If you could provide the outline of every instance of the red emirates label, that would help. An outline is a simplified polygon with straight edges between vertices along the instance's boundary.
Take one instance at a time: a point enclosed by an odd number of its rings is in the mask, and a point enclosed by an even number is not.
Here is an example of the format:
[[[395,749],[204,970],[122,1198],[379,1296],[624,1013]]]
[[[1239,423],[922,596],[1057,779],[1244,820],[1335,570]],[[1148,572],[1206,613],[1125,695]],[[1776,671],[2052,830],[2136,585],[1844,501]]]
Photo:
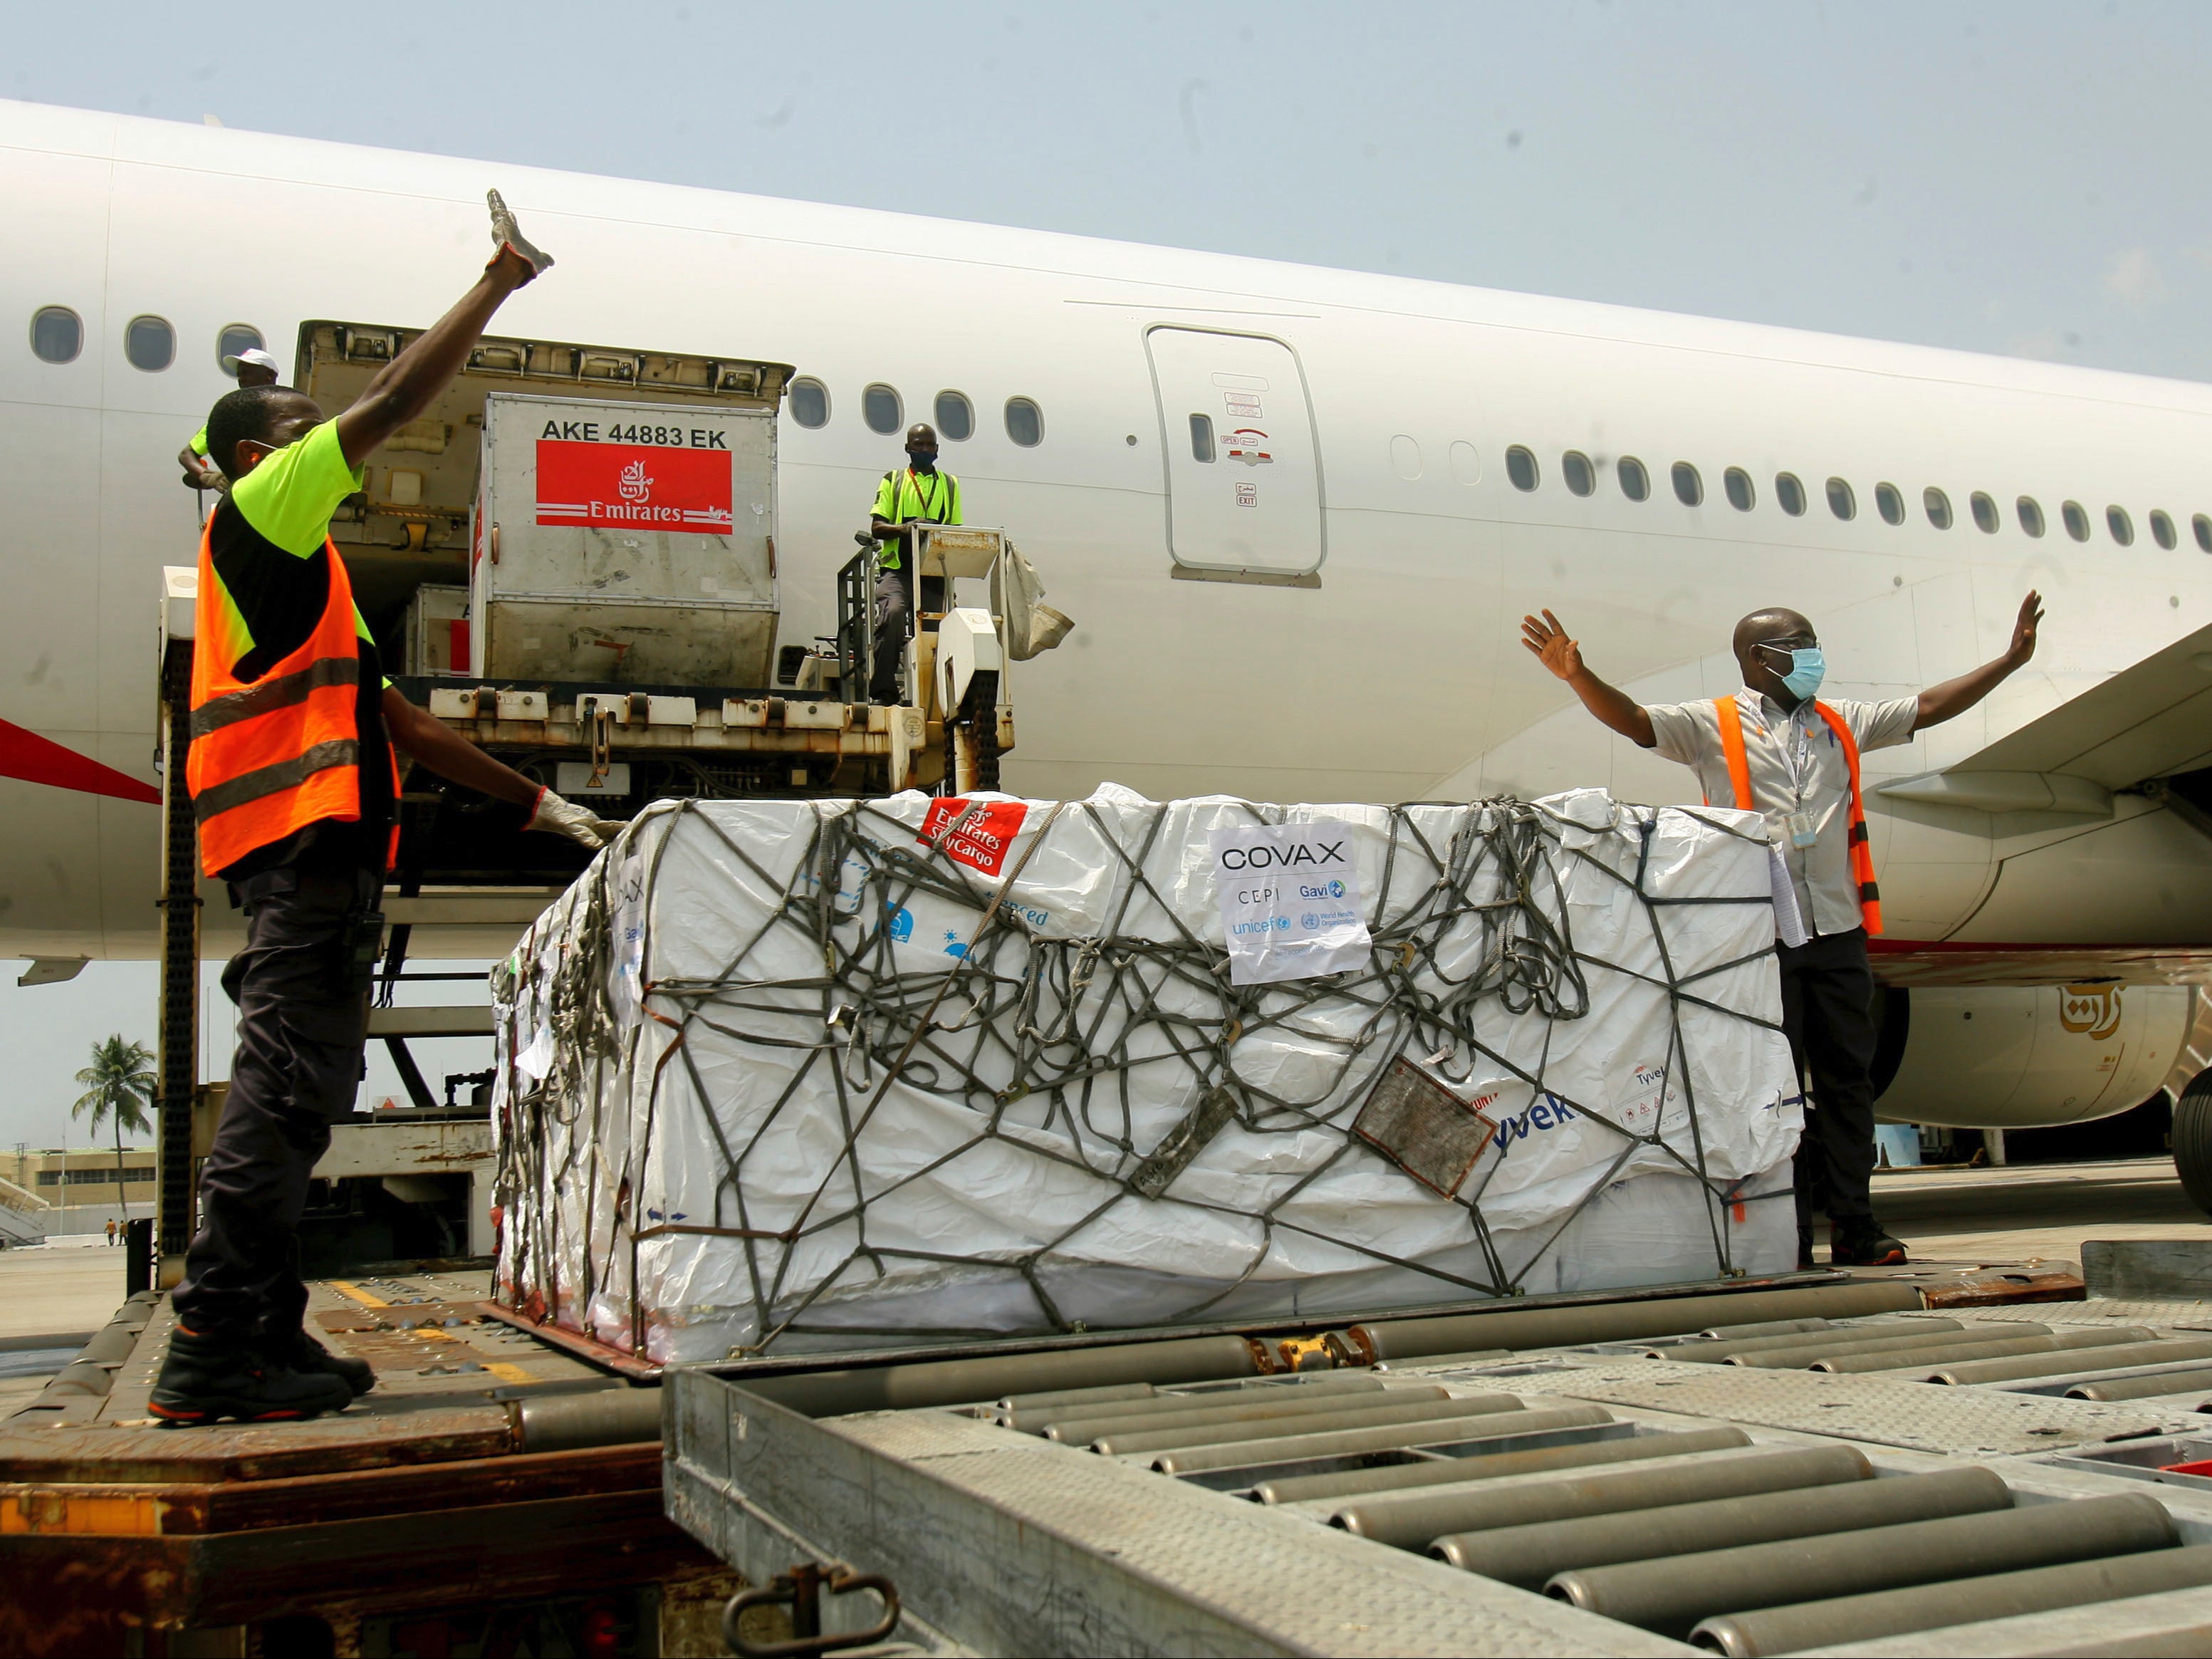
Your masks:
[[[537,524],[543,526],[623,526],[655,527],[702,534],[727,533],[732,529],[733,463],[728,452],[589,442],[539,440],[537,443]]]
[[[964,798],[933,799],[929,805],[918,841],[924,846],[936,845],[949,857],[992,876],[997,876],[1024,819],[1027,805],[1018,801],[972,804]],[[959,828],[939,838],[949,823],[964,818]]]

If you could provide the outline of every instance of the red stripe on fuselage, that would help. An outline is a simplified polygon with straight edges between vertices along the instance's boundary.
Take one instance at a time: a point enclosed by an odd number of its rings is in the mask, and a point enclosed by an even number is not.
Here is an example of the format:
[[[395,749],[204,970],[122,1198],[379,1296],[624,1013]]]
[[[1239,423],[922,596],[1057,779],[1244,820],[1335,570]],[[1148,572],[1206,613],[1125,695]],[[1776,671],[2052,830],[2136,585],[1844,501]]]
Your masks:
[[[0,776],[146,804],[158,805],[161,798],[159,790],[91,758],[5,720],[0,719]]]

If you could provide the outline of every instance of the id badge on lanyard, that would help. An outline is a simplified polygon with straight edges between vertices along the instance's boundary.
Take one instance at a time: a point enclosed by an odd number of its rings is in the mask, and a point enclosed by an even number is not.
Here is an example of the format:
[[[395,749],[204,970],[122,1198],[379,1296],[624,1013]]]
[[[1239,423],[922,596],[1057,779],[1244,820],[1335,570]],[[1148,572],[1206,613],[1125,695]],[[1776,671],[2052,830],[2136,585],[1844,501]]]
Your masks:
[[[1793,715],[1784,750],[1798,809],[1787,816],[1786,823],[1792,848],[1803,850],[1818,845],[1819,831],[1815,816],[1803,808],[1805,778],[1818,764],[1811,752],[1807,728]]]

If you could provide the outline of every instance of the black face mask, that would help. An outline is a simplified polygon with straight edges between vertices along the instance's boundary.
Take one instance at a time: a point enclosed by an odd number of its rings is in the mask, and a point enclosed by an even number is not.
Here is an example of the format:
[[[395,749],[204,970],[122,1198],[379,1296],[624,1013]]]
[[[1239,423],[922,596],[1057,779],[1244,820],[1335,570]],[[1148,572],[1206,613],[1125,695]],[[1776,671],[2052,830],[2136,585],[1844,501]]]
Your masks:
[[[911,451],[908,452],[911,469],[918,473],[931,474],[935,471],[936,458],[933,453]]]

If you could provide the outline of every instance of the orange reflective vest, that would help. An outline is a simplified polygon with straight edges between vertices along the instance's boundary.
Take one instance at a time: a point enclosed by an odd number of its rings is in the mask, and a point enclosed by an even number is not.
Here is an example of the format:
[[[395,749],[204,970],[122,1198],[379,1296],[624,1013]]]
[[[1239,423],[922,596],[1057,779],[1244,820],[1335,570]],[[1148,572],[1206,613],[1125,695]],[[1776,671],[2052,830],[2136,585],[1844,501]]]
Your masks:
[[[210,876],[316,822],[360,817],[359,738],[356,713],[361,665],[349,574],[335,546],[326,539],[327,592],[323,611],[307,640],[253,681],[237,680],[231,666],[249,647],[212,564],[210,513],[200,547],[186,779],[198,821],[203,868]]]
[[[1849,782],[1849,811],[1848,848],[1853,877],[1857,887],[1863,926],[1869,937],[1882,933],[1880,898],[1863,801],[1859,748],[1846,722],[1829,707],[1816,701],[1813,709],[1835,733],[1844,755]],[[1755,810],[1740,708],[1733,696],[1716,699],[1714,703],[1723,753],[1739,810]]]

